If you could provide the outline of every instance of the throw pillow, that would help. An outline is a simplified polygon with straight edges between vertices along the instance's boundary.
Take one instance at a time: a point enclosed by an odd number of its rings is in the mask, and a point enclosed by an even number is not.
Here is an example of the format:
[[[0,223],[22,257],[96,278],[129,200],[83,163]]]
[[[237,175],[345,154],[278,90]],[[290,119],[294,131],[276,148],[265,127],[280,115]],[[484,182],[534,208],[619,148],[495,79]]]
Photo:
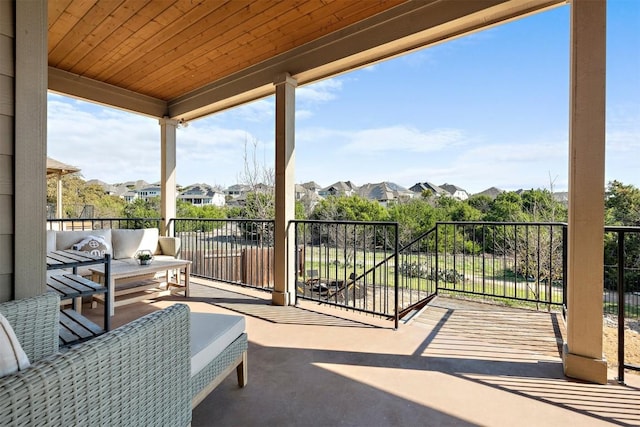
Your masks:
[[[77,251],[86,252],[96,256],[103,256],[106,254],[111,254],[111,248],[105,239],[99,236],[89,236],[72,246],[72,249]]]
[[[6,318],[0,313],[0,377],[12,374],[20,370],[27,369],[30,365],[28,357],[22,348],[11,326]]]

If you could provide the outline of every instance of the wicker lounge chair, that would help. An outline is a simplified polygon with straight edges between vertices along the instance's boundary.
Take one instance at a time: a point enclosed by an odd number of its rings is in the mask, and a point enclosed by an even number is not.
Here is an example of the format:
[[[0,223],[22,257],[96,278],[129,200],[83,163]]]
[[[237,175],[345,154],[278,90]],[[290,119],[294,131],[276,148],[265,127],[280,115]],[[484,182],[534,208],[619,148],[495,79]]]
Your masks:
[[[8,319],[31,362],[31,367],[18,373],[0,378],[0,426],[42,425],[118,425],[125,426],[158,425],[182,426],[190,424],[192,406],[197,398],[202,399],[221,380],[220,376],[236,368],[243,386],[246,382],[246,359],[247,337],[244,332],[210,361],[205,361],[197,376],[191,377],[190,335],[184,332],[190,330],[190,315],[187,305],[178,304],[150,314],[61,353],[58,352],[58,329],[59,301],[57,295],[48,295],[0,304],[0,311]]]

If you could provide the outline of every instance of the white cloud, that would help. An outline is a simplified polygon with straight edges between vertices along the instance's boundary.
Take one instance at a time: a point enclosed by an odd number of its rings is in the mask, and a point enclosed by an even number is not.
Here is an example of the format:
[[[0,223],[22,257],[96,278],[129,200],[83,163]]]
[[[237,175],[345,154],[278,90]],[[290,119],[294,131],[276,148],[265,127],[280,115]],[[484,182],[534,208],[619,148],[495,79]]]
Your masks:
[[[459,180],[461,186],[467,185],[472,192],[478,192],[493,186],[504,189],[511,190],[522,188],[549,188],[552,182],[556,191],[565,190],[567,186],[568,170],[568,148],[566,142],[558,141],[537,141],[513,144],[495,144],[485,145],[464,151],[450,162],[448,167],[437,170],[437,175],[446,180]]]
[[[132,179],[144,179],[152,181],[159,179],[160,146],[159,141],[159,126],[156,120],[115,110],[92,106],[90,112],[87,105],[73,100],[65,101],[59,96],[50,96],[48,112],[48,128],[47,155],[60,161],[79,167],[83,176],[88,179],[96,178],[111,183]]]
[[[464,144],[466,139],[464,133],[457,129],[436,129],[428,131],[421,131],[413,127],[401,126],[394,126],[382,128],[362,130],[345,135],[347,142],[342,150],[361,153],[365,155],[373,155],[383,151],[402,152],[429,152],[438,151],[448,147]]]
[[[205,118],[204,120],[222,121],[223,122],[228,118],[235,120],[257,123],[266,122],[272,122],[275,114],[275,105],[274,96],[269,97],[257,100]]]
[[[296,101],[302,104],[309,103],[324,103],[336,99],[338,94],[342,89],[342,80],[338,78],[333,78],[327,79],[306,86],[302,86],[296,89]]]
[[[296,120],[306,120],[312,117],[313,117],[313,112],[309,110],[305,109],[296,109],[295,116]]]
[[[606,134],[607,152],[623,152],[621,153],[636,152],[640,147],[640,104],[633,104],[631,105],[620,105],[609,108],[607,113]]]

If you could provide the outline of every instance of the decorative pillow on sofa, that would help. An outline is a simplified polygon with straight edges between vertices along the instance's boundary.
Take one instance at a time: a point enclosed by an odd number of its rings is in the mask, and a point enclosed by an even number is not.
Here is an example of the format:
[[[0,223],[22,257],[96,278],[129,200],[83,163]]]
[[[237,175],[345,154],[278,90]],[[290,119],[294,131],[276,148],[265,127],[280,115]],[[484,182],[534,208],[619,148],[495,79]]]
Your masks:
[[[93,255],[99,256],[103,256],[106,254],[111,254],[112,249],[108,242],[103,238],[99,236],[88,236],[82,240],[72,246],[72,249],[83,252],[87,252]]]
[[[111,229],[97,229],[95,230],[72,230],[56,231],[55,244],[57,250],[64,250],[71,249],[73,245],[90,236],[95,236],[103,238],[110,246],[113,246],[112,241]]]
[[[6,318],[0,313],[0,377],[11,374],[29,367],[30,363],[28,357],[22,348],[11,326]]]

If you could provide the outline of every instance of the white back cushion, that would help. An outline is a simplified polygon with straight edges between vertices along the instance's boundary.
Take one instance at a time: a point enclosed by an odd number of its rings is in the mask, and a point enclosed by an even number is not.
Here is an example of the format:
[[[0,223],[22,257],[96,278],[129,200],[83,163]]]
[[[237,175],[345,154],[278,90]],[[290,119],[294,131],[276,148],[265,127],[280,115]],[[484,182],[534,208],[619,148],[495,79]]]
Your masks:
[[[56,246],[56,233],[58,233],[54,230],[47,230],[46,235],[46,248],[47,252],[55,251],[57,249]]]
[[[133,258],[136,252],[143,250],[148,250],[155,254],[158,244],[158,240],[159,232],[157,228],[151,228],[147,229],[113,229],[111,236],[113,251],[113,259]]]
[[[6,318],[0,313],[0,377],[14,373],[20,370],[24,370],[30,366],[29,360],[26,354],[22,348],[11,326]]]

